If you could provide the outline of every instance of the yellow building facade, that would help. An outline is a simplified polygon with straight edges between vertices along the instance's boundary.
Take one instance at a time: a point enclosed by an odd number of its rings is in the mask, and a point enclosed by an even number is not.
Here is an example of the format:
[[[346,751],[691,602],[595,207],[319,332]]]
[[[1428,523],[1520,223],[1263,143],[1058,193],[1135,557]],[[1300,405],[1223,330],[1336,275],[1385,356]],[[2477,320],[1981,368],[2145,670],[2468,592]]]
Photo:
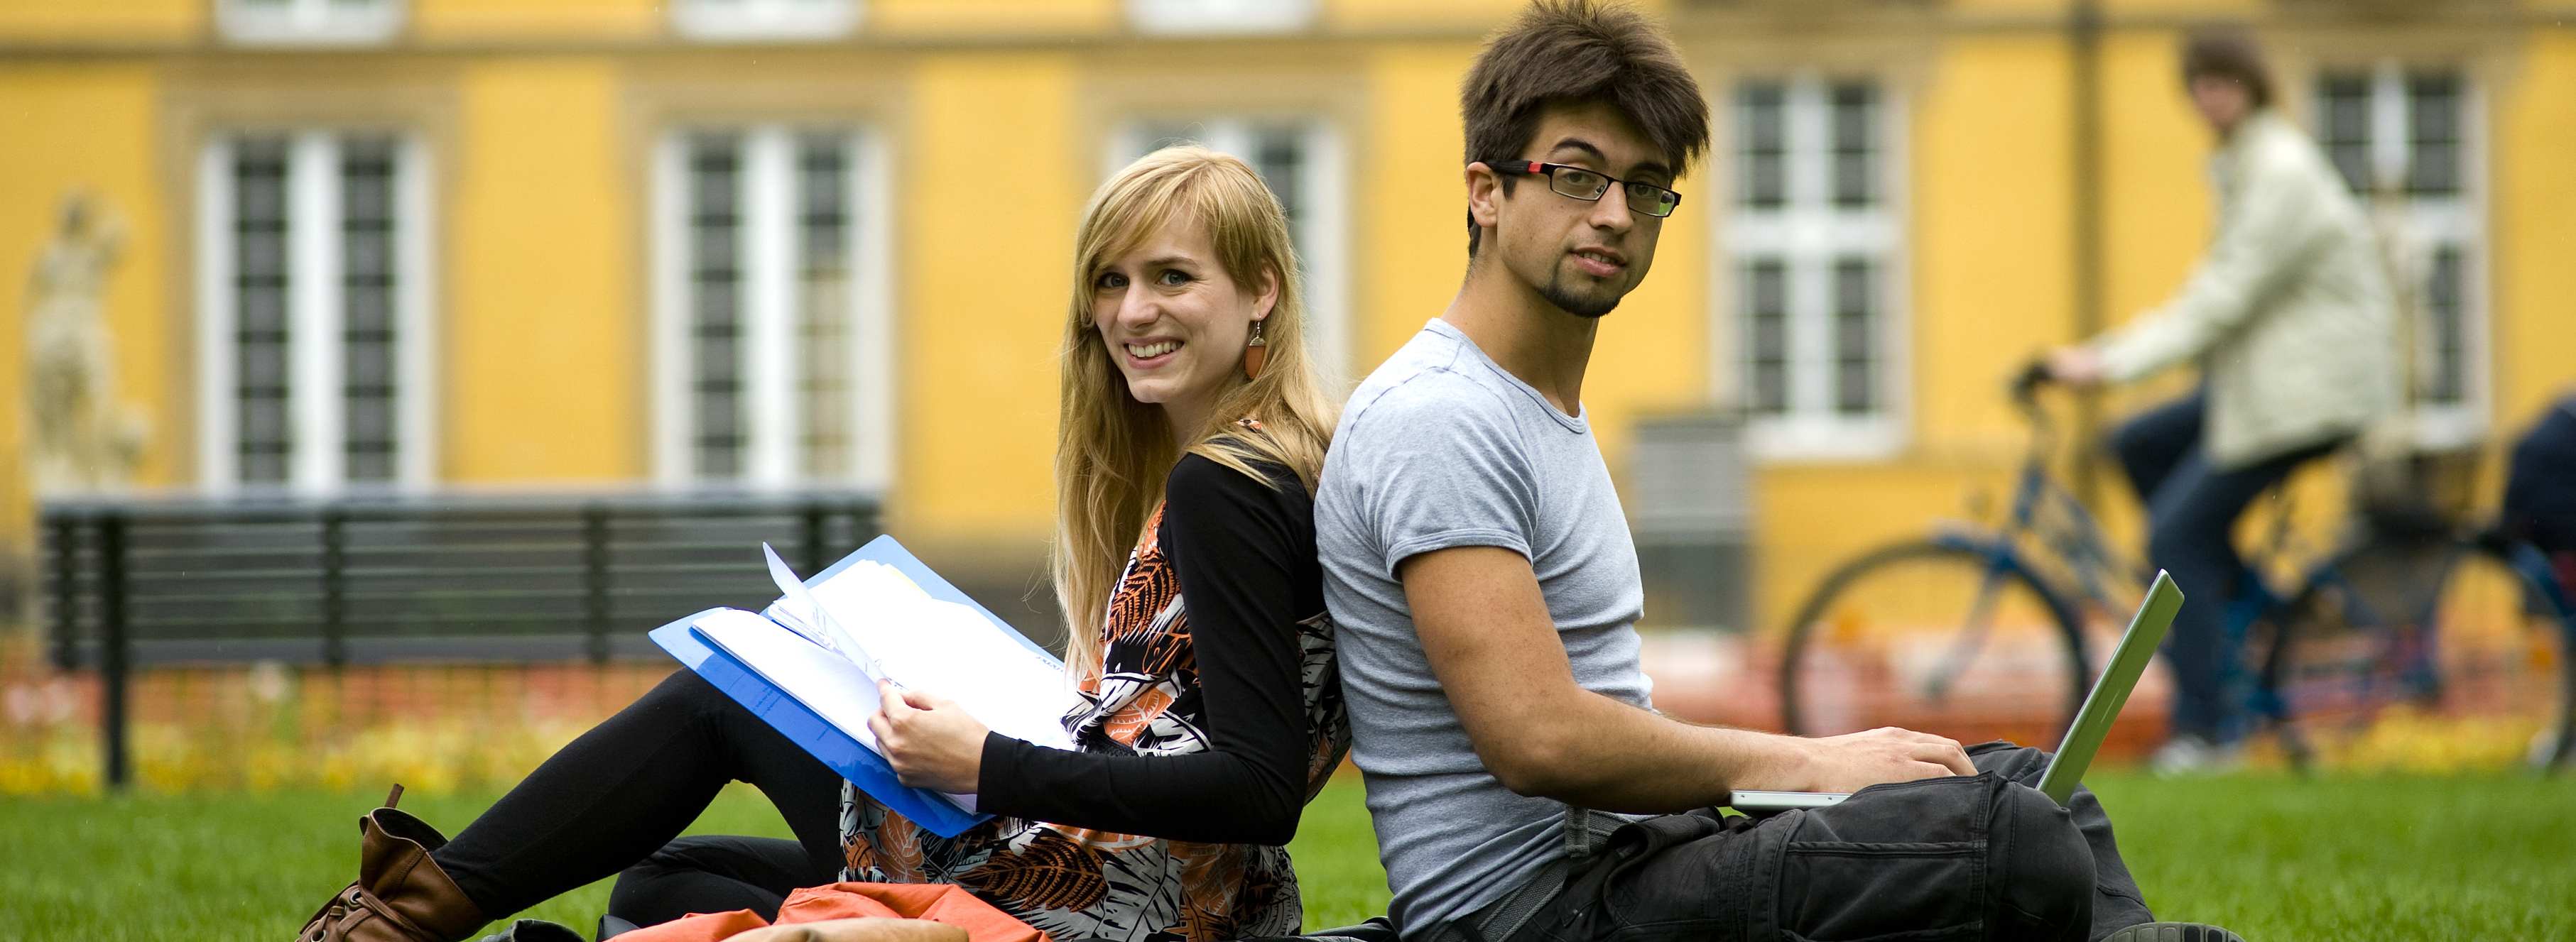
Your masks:
[[[1449,303],[1464,268],[1457,85],[1481,38],[1516,6],[1485,0],[0,0],[0,274],[28,278],[75,193],[121,230],[121,252],[103,296],[120,397],[146,430],[138,483],[177,490],[832,485],[883,490],[890,528],[937,566],[1043,609],[1055,373],[1074,221],[1091,189],[1124,159],[1180,136],[1253,157],[1294,214],[1324,343],[1345,379],[1362,375]],[[2250,23],[2270,45],[2286,111],[2342,148],[2359,180],[2394,178],[2445,327],[2441,435],[2494,448],[2576,376],[2576,6],[2490,0],[2426,3],[2109,0],[2089,48],[2055,0],[1666,0],[1656,4],[1707,90],[1720,138],[1687,179],[1652,276],[1607,322],[1585,393],[1614,471],[1625,476],[1637,419],[1710,406],[1748,413],[1757,622],[1769,624],[1833,561],[1964,513],[1972,493],[1999,493],[2024,440],[2001,385],[2033,353],[2153,305],[2181,283],[2211,224],[2201,165],[2211,143],[2180,93],[2173,54],[2180,29],[2213,19]],[[0,332],[0,442],[27,440],[25,329]],[[31,547],[31,477],[0,468],[1,527],[22,561]],[[2076,90],[2086,61],[2098,77],[2088,120]]]

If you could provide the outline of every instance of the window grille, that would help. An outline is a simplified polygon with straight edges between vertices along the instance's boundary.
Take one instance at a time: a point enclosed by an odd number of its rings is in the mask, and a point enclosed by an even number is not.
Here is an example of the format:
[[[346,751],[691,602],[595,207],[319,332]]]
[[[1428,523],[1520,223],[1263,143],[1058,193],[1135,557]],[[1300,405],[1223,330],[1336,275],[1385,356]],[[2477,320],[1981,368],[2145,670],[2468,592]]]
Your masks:
[[[237,467],[241,484],[283,484],[288,481],[291,441],[289,406],[289,355],[287,210],[288,144],[283,138],[243,139],[234,156],[234,337],[238,367],[234,397],[238,409]]]
[[[1834,204],[1839,208],[1852,209],[1866,208],[1875,201],[1877,191],[1875,89],[1867,83],[1844,83],[1832,88],[1833,181]]]
[[[799,155],[798,218],[799,271],[803,289],[799,321],[801,443],[805,475],[812,480],[838,480],[850,475],[849,290],[849,157],[846,137],[810,134],[803,139]]]
[[[690,158],[690,330],[693,349],[691,387],[695,422],[692,436],[695,476],[707,479],[730,479],[741,475],[746,437],[742,413],[741,288],[740,242],[742,223],[739,204],[741,171],[738,139],[722,136],[701,136],[692,142]]]
[[[396,142],[385,137],[344,141],[341,158],[342,260],[342,320],[345,475],[352,482],[391,482],[397,477],[397,335]]]
[[[2421,196],[2449,196],[2459,194],[2460,101],[2458,77],[2447,74],[2421,74],[2410,77],[2407,84],[2408,142],[2407,192]]]
[[[2467,332],[2462,322],[2462,252],[2458,246],[2443,246],[2434,250],[2424,286],[2424,327],[2432,348],[2425,355],[2427,370],[2418,385],[2419,396],[2426,402],[2447,406],[2462,404],[2467,385],[2468,360],[2464,342]]]
[[[2369,79],[2361,76],[2328,76],[2320,81],[2319,102],[2319,142],[2349,187],[2356,192],[2367,192],[2371,187],[2372,166],[2371,143],[2371,97]]]
[[[1748,358],[1751,410],[1759,414],[1776,416],[1788,413],[1790,403],[1788,346],[1787,275],[1783,261],[1773,258],[1755,260],[1744,267],[1745,311],[1749,329]]]
[[[1788,156],[1785,86],[1778,83],[1759,82],[1747,84],[1739,93],[1738,102],[1741,179],[1739,184],[1741,205],[1752,209],[1775,210],[1786,205],[1788,188],[1787,160]]]
[[[1834,283],[1834,410],[1845,415],[1865,416],[1875,408],[1876,294],[1872,262],[1863,258],[1847,258],[1836,261]]]

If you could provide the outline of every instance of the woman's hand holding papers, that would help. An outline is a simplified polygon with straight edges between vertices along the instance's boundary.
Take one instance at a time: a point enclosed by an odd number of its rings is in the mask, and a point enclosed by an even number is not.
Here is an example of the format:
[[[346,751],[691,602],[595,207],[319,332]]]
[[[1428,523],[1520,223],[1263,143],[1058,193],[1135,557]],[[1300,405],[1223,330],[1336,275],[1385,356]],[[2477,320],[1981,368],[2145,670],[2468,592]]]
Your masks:
[[[881,707],[867,721],[881,751],[904,785],[961,795],[977,792],[982,752],[988,728],[956,703],[932,693],[907,690],[880,680]]]

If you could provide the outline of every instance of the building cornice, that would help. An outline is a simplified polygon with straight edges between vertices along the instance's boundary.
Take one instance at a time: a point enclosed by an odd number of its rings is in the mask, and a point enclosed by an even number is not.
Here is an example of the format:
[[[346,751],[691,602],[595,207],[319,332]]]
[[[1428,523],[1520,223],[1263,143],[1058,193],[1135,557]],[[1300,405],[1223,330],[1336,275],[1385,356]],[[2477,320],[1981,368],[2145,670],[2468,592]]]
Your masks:
[[[471,57],[502,55],[776,55],[802,57],[811,53],[898,53],[921,54],[1126,51],[1165,48],[1240,50],[1336,44],[1473,43],[1493,28],[1485,22],[1441,20],[1406,24],[1321,25],[1298,31],[1252,36],[1168,36],[1141,32],[1125,25],[1096,30],[965,35],[950,31],[861,31],[849,38],[801,42],[709,42],[681,38],[662,23],[648,33],[453,37],[422,35],[416,24],[385,42],[342,46],[254,46],[223,41],[205,24],[184,37],[163,40],[51,39],[0,35],[0,59],[160,58],[309,60],[375,54]],[[1814,37],[1907,35],[1915,37],[2063,31],[2071,24],[2071,12],[1956,10],[1921,0],[1705,0],[1677,4],[1666,12],[1667,27],[1679,38],[1702,40],[1789,35]],[[2276,0],[2260,16],[2238,17],[2174,10],[2103,10],[2100,22],[2104,31],[2171,30],[2219,20],[2243,22],[2258,29],[2543,29],[2576,27],[2576,4],[2553,8],[2490,0],[2419,2],[2415,0]]]

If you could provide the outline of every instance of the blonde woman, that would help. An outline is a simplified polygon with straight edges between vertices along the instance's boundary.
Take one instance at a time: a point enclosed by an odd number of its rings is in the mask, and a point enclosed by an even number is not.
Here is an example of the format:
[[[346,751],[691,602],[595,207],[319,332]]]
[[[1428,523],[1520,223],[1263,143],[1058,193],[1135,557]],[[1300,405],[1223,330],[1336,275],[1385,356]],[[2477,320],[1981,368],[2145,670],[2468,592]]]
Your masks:
[[[973,795],[993,820],[950,840],[924,830],[853,789],[765,724],[685,670],[564,749],[449,843],[423,822],[388,807],[366,817],[362,877],[318,913],[298,939],[457,940],[496,918],[623,869],[605,926],[745,908],[773,914],[791,889],[839,880],[955,883],[1057,939],[1222,939],[1295,933],[1302,917],[1295,875],[1283,845],[1349,744],[1314,539],[1311,498],[1337,411],[1315,378],[1286,221],[1278,203],[1244,162],[1199,147],[1173,147],[1143,157],[1100,188],[1081,218],[1062,356],[1055,587],[1072,626],[1066,661],[1081,702],[1064,720],[1080,751],[1051,750],[996,734],[933,692],[890,695],[870,726],[906,783]],[[675,837],[727,780],[759,785],[799,838]]]
[[[951,841],[937,838],[855,792],[844,816],[852,880],[958,882],[1055,937],[1219,939],[1295,933],[1300,920],[1295,876],[1285,851],[1303,805],[1321,786],[1348,746],[1311,518],[1311,495],[1336,413],[1313,374],[1285,217],[1257,176],[1241,161],[1193,146],[1151,153],[1104,185],[1085,212],[1077,238],[1077,278],[1065,328],[1060,393],[1056,590],[1075,627],[1066,656],[1084,702],[1065,722],[1084,749],[1070,754],[996,736],[935,696],[896,697],[871,725],[907,784],[978,794],[980,808],[1007,816]]]

